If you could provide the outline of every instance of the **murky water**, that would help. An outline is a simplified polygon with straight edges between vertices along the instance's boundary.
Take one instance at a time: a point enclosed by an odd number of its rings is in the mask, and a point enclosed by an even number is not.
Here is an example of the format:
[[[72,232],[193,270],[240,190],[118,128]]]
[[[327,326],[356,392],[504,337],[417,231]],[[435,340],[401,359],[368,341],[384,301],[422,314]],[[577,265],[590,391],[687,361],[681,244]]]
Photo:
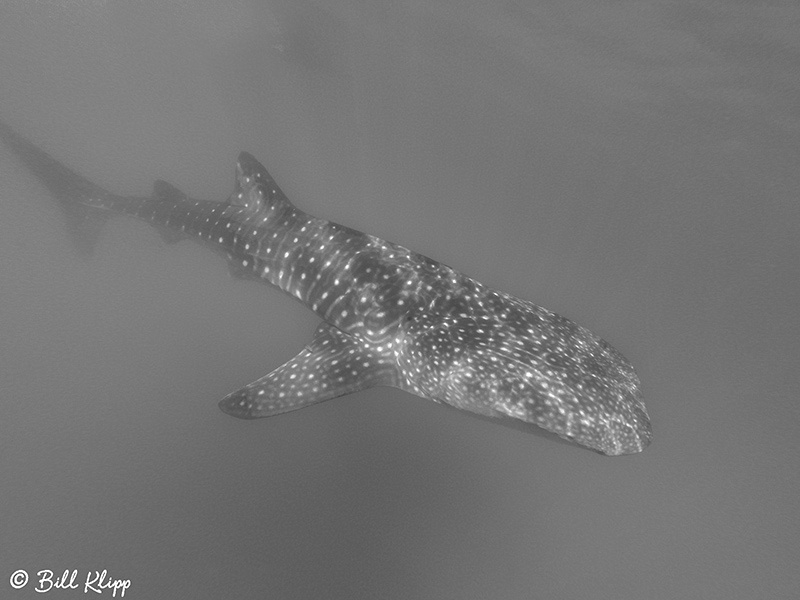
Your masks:
[[[73,255],[59,209],[6,150],[0,150],[0,402],[0,586],[13,598],[37,598],[38,570],[77,570],[78,589],[51,589],[46,596],[77,599],[90,572],[108,570],[108,579],[131,580],[125,598],[690,598],[790,598],[800,586],[796,568],[797,426],[800,252],[798,71],[797,8],[703,3],[428,3],[34,2],[14,0],[0,10],[0,117],[97,183],[124,194],[146,194],[159,177],[198,197],[221,200],[231,191],[236,154],[247,149],[265,164],[298,207],[425,253],[489,284],[573,318],[616,345],[637,366],[656,438],[642,455],[614,459],[462,415],[392,389],[376,389],[272,419],[244,423],[218,412],[216,400],[289,359],[311,338],[317,318],[276,290],[231,279],[220,258],[187,242],[167,247],[153,231],[134,221],[112,221],[89,260]],[[8,578],[19,568],[32,577],[23,590],[12,591]]]

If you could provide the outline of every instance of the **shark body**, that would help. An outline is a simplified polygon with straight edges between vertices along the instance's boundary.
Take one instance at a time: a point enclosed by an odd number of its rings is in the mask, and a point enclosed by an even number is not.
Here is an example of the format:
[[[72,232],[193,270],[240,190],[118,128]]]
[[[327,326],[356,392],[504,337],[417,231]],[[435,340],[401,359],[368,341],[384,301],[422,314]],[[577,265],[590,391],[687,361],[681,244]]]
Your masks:
[[[168,240],[192,238],[222,253],[235,276],[268,282],[299,300],[323,320],[310,343],[299,354],[270,373],[223,398],[218,405],[227,414],[248,419],[277,415],[374,386],[393,386],[422,397],[481,415],[530,423],[605,455],[638,453],[651,443],[652,431],[635,370],[624,356],[590,331],[553,312],[487,286],[447,266],[405,248],[338,224],[313,217],[295,207],[263,166],[250,154],[242,152],[237,161],[235,190],[225,202],[192,199],[168,183],[158,180],[150,197],[124,197],[109,192],[77,174],[0,121],[0,138],[58,200],[84,249],[90,248],[105,217],[115,213],[130,215],[156,226]]]

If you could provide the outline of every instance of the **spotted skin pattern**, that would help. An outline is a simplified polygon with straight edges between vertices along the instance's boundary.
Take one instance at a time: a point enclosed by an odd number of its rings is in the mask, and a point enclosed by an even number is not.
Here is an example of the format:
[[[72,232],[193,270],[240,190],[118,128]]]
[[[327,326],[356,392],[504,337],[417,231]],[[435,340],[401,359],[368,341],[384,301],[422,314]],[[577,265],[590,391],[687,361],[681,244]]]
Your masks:
[[[323,320],[310,343],[288,362],[221,400],[220,408],[230,415],[248,419],[271,416],[375,386],[393,386],[425,398],[488,417],[509,418],[529,423],[610,456],[640,452],[651,442],[652,432],[637,376],[629,362],[610,345],[586,329],[546,309],[488,287],[436,261],[370,235],[310,216],[294,206],[262,165],[248,153],[239,154],[234,192],[225,203],[192,199],[164,181],[157,181],[151,197],[122,197],[106,191],[65,166],[0,122],[0,137],[58,199],[84,244],[91,232],[84,225],[116,212],[134,216],[158,228],[168,241],[190,237],[224,254],[235,276],[266,281],[298,299]]]

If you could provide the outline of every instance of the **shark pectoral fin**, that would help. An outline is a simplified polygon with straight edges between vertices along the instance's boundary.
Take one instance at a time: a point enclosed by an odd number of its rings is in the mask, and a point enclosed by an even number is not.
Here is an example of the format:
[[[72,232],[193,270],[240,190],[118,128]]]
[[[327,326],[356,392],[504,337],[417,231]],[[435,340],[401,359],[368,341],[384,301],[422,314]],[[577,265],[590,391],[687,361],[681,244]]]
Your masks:
[[[393,360],[380,355],[359,339],[323,322],[317,330],[313,339],[299,354],[267,375],[225,397],[219,404],[222,411],[238,418],[251,419],[271,416],[291,411],[371,387],[397,385],[398,372]]]

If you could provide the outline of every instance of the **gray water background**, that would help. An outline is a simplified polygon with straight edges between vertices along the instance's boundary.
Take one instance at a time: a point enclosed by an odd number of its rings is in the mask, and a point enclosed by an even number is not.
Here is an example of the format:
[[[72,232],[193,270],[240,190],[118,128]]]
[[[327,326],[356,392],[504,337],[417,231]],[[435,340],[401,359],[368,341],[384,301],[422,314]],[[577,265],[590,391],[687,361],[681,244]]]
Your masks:
[[[614,459],[477,420],[392,389],[374,389],[274,419],[243,423],[217,411],[217,400],[298,353],[318,324],[314,316],[275,289],[232,280],[220,258],[188,242],[168,247],[149,227],[131,220],[111,221],[90,260],[72,254],[62,216],[49,196],[3,148],[0,160],[0,597],[17,599],[86,597],[81,590],[13,591],[7,581],[14,570],[103,570],[133,583],[125,598],[650,599],[791,599],[800,591],[800,401],[800,175],[800,9],[795,2],[644,1],[472,2],[5,0],[0,8],[0,117],[90,179],[121,194],[146,194],[160,177],[196,197],[221,200],[231,192],[236,153],[246,149],[264,162],[293,201],[306,211],[400,243],[496,287],[555,310],[600,334],[630,358],[641,376],[656,438],[642,455]]]

